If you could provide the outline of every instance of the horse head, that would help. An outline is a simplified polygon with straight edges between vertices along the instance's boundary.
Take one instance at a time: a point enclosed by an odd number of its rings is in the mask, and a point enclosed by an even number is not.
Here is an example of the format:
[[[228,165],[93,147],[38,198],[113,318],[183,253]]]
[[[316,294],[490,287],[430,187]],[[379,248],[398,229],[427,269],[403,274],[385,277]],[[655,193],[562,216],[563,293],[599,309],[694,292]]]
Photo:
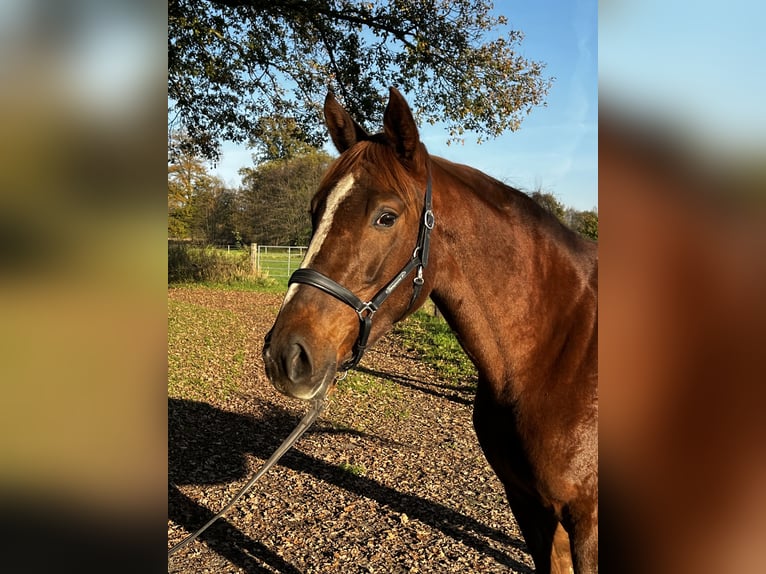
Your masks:
[[[428,258],[429,233],[434,221],[430,206],[430,180],[428,154],[422,143],[411,110],[400,93],[392,87],[384,116],[384,131],[378,134],[369,135],[330,94],[325,101],[324,116],[332,141],[341,155],[329,168],[311,202],[312,238],[300,269],[294,274],[276,321],[265,340],[263,355],[267,375],[278,390],[292,397],[308,400],[326,393],[339,371],[355,366],[367,346],[373,343],[395,323],[413,311],[427,298],[429,290],[428,274],[424,273]]]

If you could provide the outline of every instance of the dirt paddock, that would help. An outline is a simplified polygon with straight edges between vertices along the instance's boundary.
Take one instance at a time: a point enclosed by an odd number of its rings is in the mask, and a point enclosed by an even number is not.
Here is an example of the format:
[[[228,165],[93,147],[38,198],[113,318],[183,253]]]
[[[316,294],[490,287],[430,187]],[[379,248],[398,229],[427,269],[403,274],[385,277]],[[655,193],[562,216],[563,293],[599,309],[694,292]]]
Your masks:
[[[423,364],[394,336],[387,336],[366,355],[357,374],[349,376],[331,396],[327,409],[297,445],[252,488],[239,503],[197,540],[170,558],[168,572],[388,573],[407,572],[533,572],[531,562],[500,485],[484,459],[471,424],[472,387],[446,379]],[[202,400],[168,392],[168,547],[198,528],[229,501],[295,426],[308,407],[278,394],[265,378],[260,353],[263,337],[273,321],[281,299],[280,295],[182,288],[169,290],[169,300],[196,308],[226,311],[241,328],[233,337],[244,348],[244,374],[228,392],[212,392]],[[192,342],[177,338],[168,352],[193,354]]]

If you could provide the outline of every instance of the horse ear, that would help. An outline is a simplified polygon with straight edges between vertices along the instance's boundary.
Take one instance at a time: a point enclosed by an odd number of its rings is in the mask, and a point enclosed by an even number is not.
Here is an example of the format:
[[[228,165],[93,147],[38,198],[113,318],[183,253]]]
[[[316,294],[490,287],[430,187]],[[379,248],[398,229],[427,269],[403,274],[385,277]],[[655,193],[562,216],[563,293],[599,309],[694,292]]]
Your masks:
[[[395,88],[391,86],[389,101],[384,114],[384,131],[389,140],[394,144],[401,159],[409,161],[413,159],[419,144],[419,133],[412,113],[406,101],[400,92]]]
[[[339,153],[344,152],[358,142],[369,138],[369,136],[363,128],[353,120],[346,110],[338,103],[332,93],[328,93],[324,105],[324,112],[325,122],[327,126],[332,140]]]

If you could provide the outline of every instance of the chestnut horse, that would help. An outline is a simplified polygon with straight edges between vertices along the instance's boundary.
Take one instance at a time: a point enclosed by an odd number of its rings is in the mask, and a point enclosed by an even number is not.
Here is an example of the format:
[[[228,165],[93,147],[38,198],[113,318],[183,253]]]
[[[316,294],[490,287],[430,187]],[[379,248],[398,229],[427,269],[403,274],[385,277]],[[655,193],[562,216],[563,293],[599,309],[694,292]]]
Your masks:
[[[295,272],[275,324],[266,337],[263,354],[267,375],[279,391],[302,400],[325,396],[338,373],[356,365],[366,347],[432,297],[480,373],[473,414],[474,427],[487,460],[500,479],[538,572],[598,572],[597,365],[597,246],[564,226],[527,196],[474,169],[427,154],[410,109],[401,94],[392,87],[384,118],[384,133],[369,136],[329,94],[324,107],[325,121],[340,156],[330,167],[312,201],[313,236],[301,268]]]

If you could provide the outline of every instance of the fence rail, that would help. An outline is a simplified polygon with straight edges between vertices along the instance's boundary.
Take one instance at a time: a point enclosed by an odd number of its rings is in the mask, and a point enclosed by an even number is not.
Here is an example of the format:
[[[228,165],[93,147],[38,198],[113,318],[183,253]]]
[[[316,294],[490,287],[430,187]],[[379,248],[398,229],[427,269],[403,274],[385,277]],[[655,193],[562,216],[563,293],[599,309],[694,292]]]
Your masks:
[[[251,258],[253,271],[260,275],[266,275],[271,278],[287,280],[294,270],[298,268],[306,253],[307,247],[303,246],[291,246],[261,245],[253,244],[251,247]]]

